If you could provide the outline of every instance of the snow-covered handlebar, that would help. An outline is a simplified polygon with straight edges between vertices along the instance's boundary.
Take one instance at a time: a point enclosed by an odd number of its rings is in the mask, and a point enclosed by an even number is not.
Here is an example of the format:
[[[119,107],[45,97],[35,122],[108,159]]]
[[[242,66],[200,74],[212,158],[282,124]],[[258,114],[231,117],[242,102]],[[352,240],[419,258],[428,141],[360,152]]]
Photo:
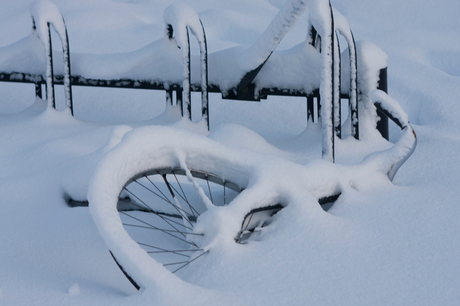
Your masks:
[[[374,90],[371,94],[372,101],[377,108],[379,110],[399,126],[405,132],[399,139],[391,149],[381,152],[374,156],[373,160],[381,159],[385,170],[390,180],[392,180],[398,170],[413,153],[417,144],[417,137],[415,132],[409,122],[408,117],[397,101],[388,96],[383,90]]]

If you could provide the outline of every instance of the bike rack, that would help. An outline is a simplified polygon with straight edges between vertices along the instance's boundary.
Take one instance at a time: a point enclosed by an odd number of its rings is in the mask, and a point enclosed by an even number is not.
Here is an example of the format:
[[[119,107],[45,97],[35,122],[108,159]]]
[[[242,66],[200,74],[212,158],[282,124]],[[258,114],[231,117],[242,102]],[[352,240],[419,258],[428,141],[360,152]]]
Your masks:
[[[234,99],[248,101],[259,101],[271,95],[306,97],[307,103],[307,119],[312,121],[315,116],[321,119],[323,139],[322,144],[322,158],[335,161],[335,136],[342,138],[341,99],[348,99],[351,122],[351,134],[354,138],[359,139],[358,101],[361,94],[358,87],[357,51],[353,34],[348,26],[343,26],[345,18],[333,9],[329,0],[320,3],[328,6],[330,13],[329,24],[320,25],[326,32],[320,34],[310,18],[306,43],[310,44],[321,53],[325,78],[329,83],[321,82],[320,87],[309,92],[293,88],[265,87],[259,88],[255,82],[282,39],[306,8],[307,4],[301,1],[291,1],[292,6],[286,5],[274,19],[262,37],[278,26],[282,21],[278,15],[288,13],[295,17],[290,21],[290,25],[278,31],[276,41],[263,51],[265,55],[253,68],[248,70],[234,88],[222,90],[219,85],[208,80],[208,60],[206,36],[203,25],[196,14],[201,28],[193,27],[189,24],[177,25],[166,22],[166,35],[169,40],[176,40],[177,46],[181,49],[184,75],[182,83],[168,83],[157,80],[123,78],[119,79],[94,79],[71,74],[69,40],[64,19],[54,4],[48,0],[42,0],[36,5],[47,5],[56,10],[61,18],[50,20],[45,20],[40,16],[32,15],[33,34],[39,37],[45,47],[46,65],[46,75],[15,71],[0,72],[0,81],[34,83],[37,97],[42,97],[41,85],[46,83],[48,105],[55,108],[54,84],[65,85],[66,103],[73,116],[72,86],[87,86],[165,90],[167,103],[172,103],[172,92],[176,91],[177,103],[181,105],[182,116],[191,119],[191,91],[201,91],[201,113],[209,128],[209,92],[221,93],[223,99]],[[58,33],[62,44],[64,67],[64,75],[55,75],[53,69],[50,25],[59,29]],[[200,49],[201,81],[199,84],[191,82],[190,48],[189,31],[197,38]],[[344,37],[348,47],[350,81],[348,93],[341,92],[341,49],[339,45],[339,35]],[[380,119],[377,126],[383,137],[388,138],[388,120],[385,114],[377,109]],[[387,92],[387,68],[380,70],[380,80],[378,88]],[[257,41],[252,48],[262,48],[263,42]],[[175,37],[185,34],[186,40],[177,41]],[[318,112],[316,115],[313,107],[316,99]]]
[[[197,39],[200,49],[201,81],[202,118],[206,121],[208,130],[209,130],[208,97],[208,71],[207,44],[205,31],[202,23],[198,16],[193,9],[187,7],[188,11],[186,15],[192,15],[200,25],[200,29],[196,29],[190,24],[186,23],[185,26],[176,25],[176,30],[179,36],[186,35],[186,40],[176,40],[177,45],[182,51],[184,71],[183,89],[184,93],[184,99],[181,104],[181,112],[183,117],[188,117],[191,121],[191,86],[192,88],[191,81],[190,38],[189,32],[191,32]],[[174,28],[172,24],[167,21],[166,30],[167,35],[170,40],[174,40]],[[181,9],[174,5],[169,7],[165,13],[165,17],[169,13],[170,15],[181,14]],[[166,100],[172,100],[169,93]],[[199,30],[199,32],[194,32]]]
[[[72,116],[73,114],[73,107],[72,96],[71,79],[70,56],[69,40],[64,19],[56,6],[51,1],[40,1],[35,4],[35,8],[32,13],[33,35],[37,35],[40,39],[45,47],[46,65],[46,89],[48,104],[54,108],[56,108],[55,102],[54,85],[55,82],[52,55],[51,26],[52,24],[60,38],[62,45],[64,69],[64,79],[63,83],[65,88],[66,106],[70,108]],[[53,10],[54,16],[58,16],[61,18],[52,18],[48,19],[41,16],[37,16],[40,10]],[[41,97],[41,83],[36,83],[36,93]],[[46,30],[43,29],[44,23],[46,23]],[[36,19],[42,21],[37,23]],[[58,27],[61,31],[56,30]]]

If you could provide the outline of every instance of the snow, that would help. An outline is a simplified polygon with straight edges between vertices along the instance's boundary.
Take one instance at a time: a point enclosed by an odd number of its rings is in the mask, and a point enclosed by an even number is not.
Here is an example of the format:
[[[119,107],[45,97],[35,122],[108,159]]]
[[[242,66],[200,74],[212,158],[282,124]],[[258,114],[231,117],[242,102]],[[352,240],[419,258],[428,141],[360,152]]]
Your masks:
[[[72,285],[69,289],[69,291],[68,289],[70,295],[73,296],[78,295],[80,292],[80,288],[78,284],[76,283]]]
[[[378,119],[372,99],[371,94],[378,86],[380,69],[387,68],[387,56],[379,47],[372,43],[367,41],[357,41],[356,45],[358,57],[358,87],[362,90],[363,94],[359,102],[359,109],[360,131],[362,130],[360,136],[364,139],[371,137],[374,137],[372,133],[374,132]],[[364,71],[360,74],[359,71]]]
[[[371,97],[374,104],[376,103],[380,103],[384,109],[388,111],[390,115],[398,121],[398,125],[401,125],[402,128],[409,124],[409,119],[407,115],[403,110],[397,101],[396,101],[389,96],[382,90],[373,90],[371,93]]]
[[[311,200],[315,194],[318,198],[347,192],[355,184],[355,180],[375,174],[373,170],[385,174],[390,173],[391,180],[399,167],[393,169],[393,165],[406,158],[414,143],[412,129],[408,130],[392,149],[369,156],[361,165],[345,167],[328,163],[320,163],[304,168],[298,164],[266,155],[254,154],[246,150],[239,151],[212,141],[208,138],[171,128],[153,126],[137,129],[127,134],[121,143],[108,154],[98,165],[88,191],[90,210],[101,235],[117,260],[129,275],[140,282],[140,287],[157,289],[166,286],[184,286],[176,284],[179,280],[169,274],[164,267],[150,257],[124,230],[117,209],[118,196],[126,182],[137,174],[151,169],[174,168],[179,166],[186,171],[188,179],[192,182],[205,203],[207,210],[198,220],[195,231],[206,236],[206,242],[199,247],[206,251],[218,247],[223,241],[232,242],[245,215],[252,209],[280,203],[290,209],[295,209],[297,205],[311,205],[313,211],[320,209],[316,201],[299,200],[299,194]],[[195,169],[207,172],[237,184],[244,192],[226,207],[220,208],[214,207],[203,191],[194,180],[188,169]],[[324,171],[336,175],[327,181],[315,178]],[[256,136],[246,133],[247,137],[256,139],[260,137]],[[277,177],[284,177],[283,182],[272,179]],[[340,174],[336,167],[347,174]]]
[[[308,6],[308,1],[298,0],[287,0],[265,31],[249,49],[244,51],[240,56],[239,63],[242,70],[250,71],[256,68],[264,62],[266,61],[284,37],[290,30]]]
[[[120,125],[113,128],[110,136],[104,146],[92,153],[84,156],[74,161],[68,173],[64,178],[62,182],[63,191],[68,199],[72,199],[78,201],[87,201],[87,196],[88,184],[94,173],[94,170],[99,160],[119,143],[126,132],[132,130],[132,127],[124,125]]]
[[[46,101],[34,98],[33,86],[0,82],[0,185],[2,213],[0,217],[0,305],[305,305],[455,305],[459,303],[459,231],[458,183],[460,140],[459,107],[460,85],[458,59],[460,54],[458,1],[388,1],[338,0],[331,3],[347,20],[358,43],[358,70],[365,64],[373,73],[359,76],[360,84],[375,90],[379,69],[388,65],[389,97],[376,90],[360,106],[360,142],[350,137],[336,141],[336,165],[321,159],[320,125],[306,122],[305,101],[273,96],[259,103],[221,100],[217,95],[210,95],[211,134],[202,124],[180,120],[179,109],[165,104],[164,92],[104,90],[82,87],[75,91],[76,119],[68,113],[47,108]],[[68,196],[83,200],[93,174],[107,169],[106,183],[99,181],[102,191],[119,181],[118,176],[143,167],[148,163],[202,164],[248,187],[231,205],[209,210],[203,217],[201,230],[209,230],[205,243],[212,250],[177,278],[141,254],[136,245],[120,250],[127,262],[137,262],[130,268],[145,278],[146,289],[137,293],[114,263],[98,229],[101,225],[116,230],[109,223],[116,219],[104,200],[107,217],[95,223],[88,207],[69,208],[65,201]],[[173,2],[134,0],[58,0],[54,2],[66,20],[72,51],[72,70],[110,76],[112,72],[141,75],[157,65],[168,64],[150,51],[172,53],[170,69],[158,68],[167,78],[182,80],[181,49],[164,37],[163,11]],[[210,73],[229,89],[238,80],[225,77],[245,73],[238,65],[238,56],[255,42],[283,6],[283,1],[208,1],[185,1],[202,18],[213,59],[209,58]],[[30,1],[10,1],[0,10],[0,66],[45,72],[43,46],[31,33]],[[271,73],[288,62],[282,55],[292,53],[292,63],[322,65],[317,55],[305,42],[309,12],[302,14],[263,68]],[[287,205],[257,240],[239,246],[232,241],[247,210],[274,201]],[[373,102],[378,101],[417,132],[417,148],[390,182],[392,167],[413,149],[414,137],[409,126],[404,130],[390,122],[390,144],[377,136]],[[339,191],[343,192],[334,206],[326,213],[317,205],[317,198]],[[150,149],[158,153],[133,166],[132,160]],[[215,62],[223,62],[229,70],[219,75],[211,70]],[[198,47],[192,43],[192,67],[198,67]],[[127,167],[104,169],[110,158]],[[116,250],[126,239],[120,231],[119,240],[111,239]],[[55,52],[57,71],[63,71],[60,52]],[[64,102],[64,93],[59,85],[56,89],[57,102]],[[299,57],[301,48],[313,56],[311,61]],[[103,198],[116,194],[113,189],[96,196]],[[280,68],[279,76],[296,77]],[[172,154],[160,154],[155,148],[161,147]],[[101,164],[97,165],[103,156],[110,156]],[[142,270],[136,265],[148,262]],[[191,75],[199,83],[200,75]],[[282,58],[279,65],[269,66]]]
[[[186,27],[189,27],[194,35],[198,38],[196,39],[201,42],[204,41],[204,37],[199,17],[195,11],[189,6],[181,3],[169,6],[164,13],[164,20],[166,24],[172,25],[175,31],[173,35],[179,48],[184,49],[188,49],[188,41],[187,32],[185,31]]]
[[[197,14],[192,8],[184,4],[176,4],[170,6],[165,10],[164,19],[168,27],[171,26],[173,33],[171,33],[182,53],[183,77],[182,87],[184,91],[183,110],[184,116],[191,118],[190,109],[189,111],[191,100],[190,87],[191,83],[190,52],[190,44],[188,30],[197,38],[200,50],[200,62],[201,80],[200,84],[202,89],[202,112],[205,117],[203,121],[207,121],[208,97],[208,82],[207,51],[206,38],[204,29],[202,23]]]
[[[66,34],[66,30],[64,21],[58,8],[52,1],[48,0],[41,0],[34,3],[31,8],[31,15],[35,23],[37,34],[40,39],[41,39],[43,44],[46,45],[49,36],[48,31],[48,22],[52,25],[59,35],[62,41],[65,41]]]

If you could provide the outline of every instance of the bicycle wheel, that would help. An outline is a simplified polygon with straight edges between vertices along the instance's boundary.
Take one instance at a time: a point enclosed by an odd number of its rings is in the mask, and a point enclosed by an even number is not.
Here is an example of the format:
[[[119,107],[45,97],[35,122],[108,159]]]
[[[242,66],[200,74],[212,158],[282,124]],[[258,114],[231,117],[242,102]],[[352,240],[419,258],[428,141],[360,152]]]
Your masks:
[[[204,250],[200,248],[200,238],[202,234],[193,232],[194,226],[200,214],[206,211],[203,196],[198,193],[202,190],[207,198],[216,206],[227,205],[241,190],[236,184],[225,180],[211,173],[195,170],[189,171],[199,187],[195,186],[186,176],[186,171],[179,167],[175,168],[167,168],[153,169],[137,174],[126,183],[120,194],[117,207],[125,231],[155,260],[160,263],[170,271],[175,273],[205,254]],[[138,290],[140,287],[132,277],[117,263],[125,275]]]
[[[100,234],[120,268],[136,287],[149,288],[174,283],[178,285],[184,284],[180,276],[187,278],[188,273],[193,273],[191,266],[202,263],[206,256],[206,251],[214,246],[217,239],[234,239],[236,243],[247,243],[251,235],[260,236],[263,227],[271,223],[269,218],[282,207],[276,205],[277,198],[264,199],[251,182],[257,169],[264,169],[258,155],[228,147],[202,136],[171,128],[147,127],[134,130],[124,137],[122,142],[104,157],[98,165],[88,191],[89,208]],[[229,205],[231,201],[236,206],[228,206],[223,210],[217,206]],[[231,231],[220,232],[227,226],[233,227]],[[229,232],[235,233],[230,237]]]

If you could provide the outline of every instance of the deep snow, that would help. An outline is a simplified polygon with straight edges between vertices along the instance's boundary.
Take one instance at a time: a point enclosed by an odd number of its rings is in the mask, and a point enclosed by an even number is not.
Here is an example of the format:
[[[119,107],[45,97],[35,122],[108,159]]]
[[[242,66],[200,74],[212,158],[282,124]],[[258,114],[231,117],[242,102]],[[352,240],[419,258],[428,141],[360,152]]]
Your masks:
[[[239,247],[224,240],[187,278],[193,285],[167,279],[157,288],[138,293],[124,277],[112,260],[87,208],[68,208],[63,196],[71,190],[83,198],[96,162],[120,141],[123,134],[132,128],[177,119],[177,110],[170,109],[160,118],[150,120],[164,111],[164,94],[133,90],[100,90],[92,88],[74,88],[76,119],[67,112],[45,110],[46,102],[33,99],[33,86],[0,83],[0,190],[2,194],[0,224],[0,305],[179,305],[251,304],[270,305],[455,305],[460,303],[459,225],[460,209],[458,205],[460,130],[457,118],[460,114],[460,38],[459,3],[454,0],[437,3],[430,1],[358,1],[342,0],[331,3],[347,18],[356,40],[369,40],[388,54],[390,96],[401,103],[418,135],[418,148],[391,183],[383,176],[364,176],[342,196],[328,214],[322,211],[307,191],[295,193],[295,204],[284,210],[260,240]],[[210,95],[211,138],[228,145],[305,165],[318,175],[317,180],[329,183],[338,175],[320,161],[321,149],[318,125],[306,127],[305,101],[301,99],[273,98],[259,103],[227,101]],[[135,51],[164,37],[163,12],[172,2],[139,0],[116,0],[80,1],[56,0],[68,27],[72,52],[104,54]],[[197,11],[205,26],[210,52],[253,43],[266,28],[283,4],[282,0],[236,1],[184,1]],[[24,38],[31,33],[30,1],[1,3],[0,20],[0,46],[6,46]],[[390,146],[381,139],[371,139],[371,132],[367,140],[359,142],[349,138],[336,144],[338,163],[357,163],[370,152]],[[305,14],[278,47],[288,49],[306,39],[307,23]],[[204,126],[178,121],[173,126],[205,134]],[[295,174],[281,172],[271,179],[281,186]],[[402,135],[397,126],[391,126],[392,142]],[[55,96],[63,103],[64,91],[58,88]]]

